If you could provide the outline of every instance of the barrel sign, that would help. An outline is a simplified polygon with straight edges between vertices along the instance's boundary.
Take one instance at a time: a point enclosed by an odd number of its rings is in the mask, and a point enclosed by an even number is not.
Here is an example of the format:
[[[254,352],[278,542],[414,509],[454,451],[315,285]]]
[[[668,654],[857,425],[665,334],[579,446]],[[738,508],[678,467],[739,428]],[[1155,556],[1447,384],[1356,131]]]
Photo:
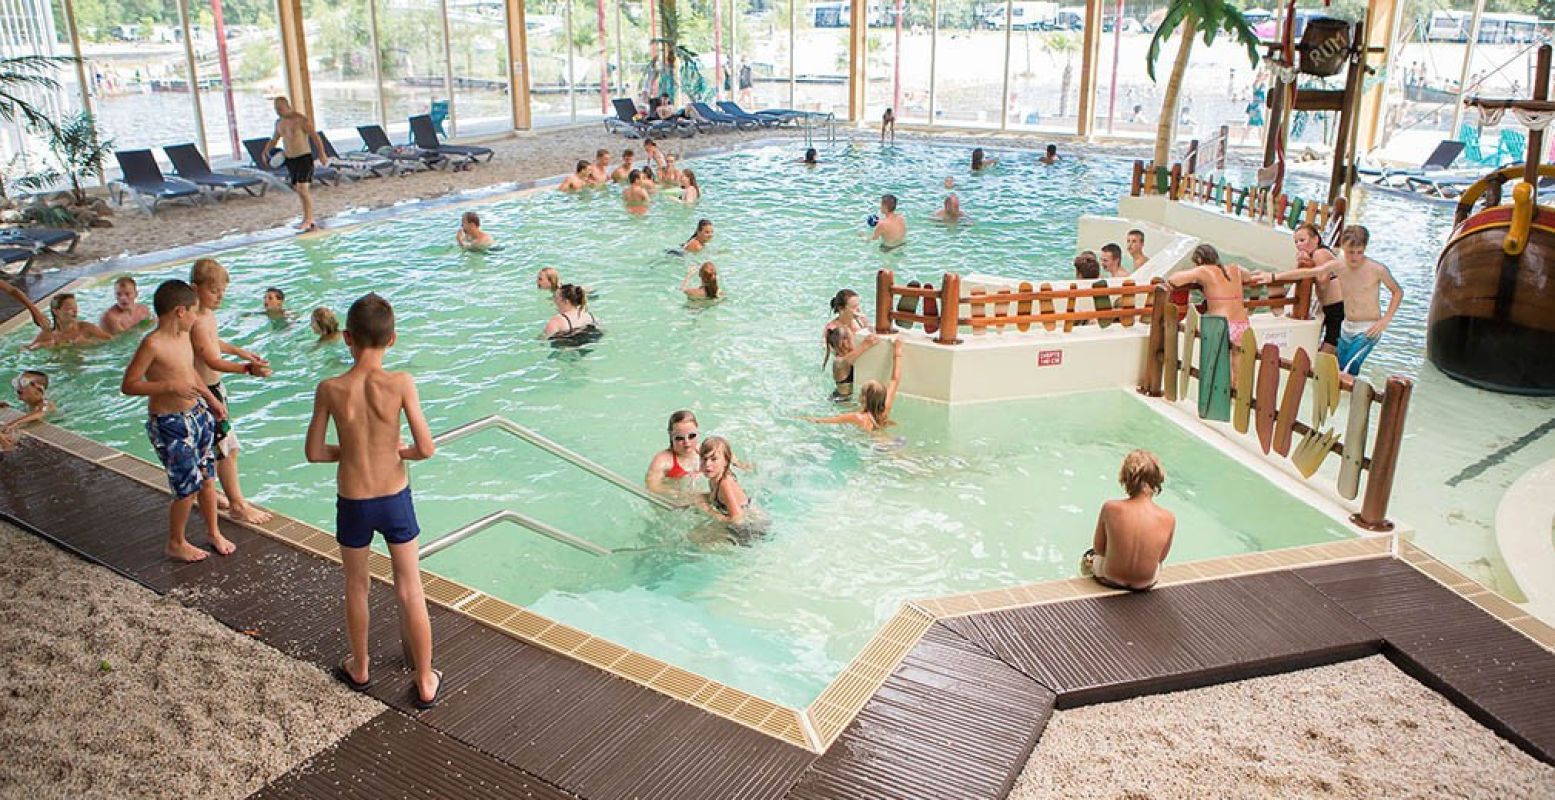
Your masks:
[[[1061,350],[1045,350],[1039,351],[1038,358],[1038,366],[1043,367],[1058,366],[1062,364],[1063,351]]]

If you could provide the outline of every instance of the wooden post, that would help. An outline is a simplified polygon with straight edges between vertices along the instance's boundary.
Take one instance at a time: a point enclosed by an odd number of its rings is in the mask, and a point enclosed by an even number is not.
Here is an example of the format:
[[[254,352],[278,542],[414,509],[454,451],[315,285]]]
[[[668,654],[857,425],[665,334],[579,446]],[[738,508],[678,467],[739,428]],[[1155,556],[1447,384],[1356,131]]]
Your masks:
[[[1314,278],[1304,278],[1298,282],[1291,315],[1293,319],[1306,320],[1311,318],[1311,303]]]
[[[1166,335],[1175,335],[1175,331],[1170,332],[1166,331],[1166,307],[1171,301],[1169,291],[1165,284],[1157,284],[1150,295],[1151,301],[1150,330],[1147,342],[1147,356],[1139,392],[1151,397],[1160,397],[1164,394],[1163,387],[1164,350]]]
[[[280,41],[287,89],[286,93],[294,110],[317,122],[313,106],[304,27],[305,18],[301,6],[301,0],[280,0],[277,4],[278,20],[281,37]]]
[[[1372,454],[1361,511],[1351,516],[1351,522],[1367,530],[1378,531],[1393,530],[1394,524],[1386,518],[1413,381],[1399,376],[1390,376],[1387,382],[1379,418],[1376,439]]]
[[[1085,140],[1092,139],[1096,113],[1093,107],[1099,79],[1100,48],[1103,24],[1101,2],[1089,2],[1084,4],[1086,8],[1081,37],[1082,41],[1081,52],[1082,58],[1078,98],[1078,116],[1075,134]]]
[[[1135,160],[1133,163],[1130,187],[1130,195],[1134,197],[1142,196],[1143,187],[1144,163],[1140,160]]]
[[[958,336],[960,297],[960,276],[956,273],[945,273],[942,281],[940,304],[940,328],[938,334],[937,343],[945,345],[953,345],[961,342]]]
[[[1216,146],[1216,156],[1215,163],[1217,171],[1224,171],[1225,167],[1229,138],[1229,126],[1221,125],[1219,131],[1219,139]]]
[[[892,290],[894,283],[894,273],[890,270],[881,269],[877,271],[876,294],[876,309],[875,332],[882,335],[889,334],[893,332],[890,316],[892,308]]]
[[[865,114],[866,82],[867,76],[866,69],[867,45],[866,41],[868,16],[866,3],[855,3],[850,6],[848,45],[848,121],[855,122],[862,120]],[[722,76],[714,76],[715,81],[721,81]],[[1007,102],[1001,96],[1001,103]]]
[[[1171,167],[1170,199],[1174,201],[1180,200],[1181,196],[1183,168],[1179,162]]]
[[[1189,175],[1196,173],[1197,163],[1201,144],[1199,139],[1192,139],[1189,144],[1189,150],[1188,161],[1186,167],[1186,171]]]
[[[505,0],[507,12],[507,53],[509,68],[508,76],[513,129],[527,130],[532,127],[528,62],[527,33],[523,0]]]

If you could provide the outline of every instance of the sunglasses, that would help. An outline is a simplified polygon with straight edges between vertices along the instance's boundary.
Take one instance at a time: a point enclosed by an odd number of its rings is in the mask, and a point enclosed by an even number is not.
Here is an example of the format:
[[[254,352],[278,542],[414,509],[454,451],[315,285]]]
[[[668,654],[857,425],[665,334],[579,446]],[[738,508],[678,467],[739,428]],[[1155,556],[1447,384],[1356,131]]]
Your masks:
[[[672,440],[676,442],[695,441],[699,435],[696,431],[684,434],[676,434],[672,435]]]

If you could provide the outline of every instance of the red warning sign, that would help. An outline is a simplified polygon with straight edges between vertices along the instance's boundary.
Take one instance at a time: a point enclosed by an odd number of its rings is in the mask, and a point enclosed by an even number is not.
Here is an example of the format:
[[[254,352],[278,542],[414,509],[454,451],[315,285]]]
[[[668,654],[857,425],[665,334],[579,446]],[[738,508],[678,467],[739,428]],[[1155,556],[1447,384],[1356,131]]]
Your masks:
[[[1038,366],[1042,367],[1057,366],[1062,364],[1063,354],[1063,350],[1045,350],[1039,351],[1038,358]]]

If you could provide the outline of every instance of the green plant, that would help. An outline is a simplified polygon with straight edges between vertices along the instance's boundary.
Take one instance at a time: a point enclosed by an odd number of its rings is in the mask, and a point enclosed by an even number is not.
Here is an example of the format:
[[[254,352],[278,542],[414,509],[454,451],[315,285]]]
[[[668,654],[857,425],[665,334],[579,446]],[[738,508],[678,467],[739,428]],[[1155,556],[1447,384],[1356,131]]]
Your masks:
[[[56,228],[72,228],[77,226],[77,217],[68,208],[56,206],[38,205],[26,207],[22,212],[24,220],[38,226]]]
[[[1201,35],[1206,46],[1212,45],[1217,35],[1223,31],[1244,46],[1251,64],[1257,66],[1259,39],[1237,5],[1225,0],[1173,0],[1153,37],[1147,53],[1147,71],[1152,81],[1156,81],[1155,67],[1163,44],[1173,36],[1180,26],[1182,30],[1181,42],[1164,93],[1162,110],[1158,124],[1154,158],[1156,164],[1165,165],[1169,159],[1171,145],[1175,138],[1179,94],[1187,69],[1189,58],[1196,35]]]
[[[112,141],[100,138],[93,117],[86,113],[80,113],[67,119],[49,132],[49,144],[52,163],[31,174],[15,180],[16,186],[33,191],[44,190],[62,180],[69,183],[74,201],[83,206],[88,200],[82,181],[88,176],[100,173],[104,163],[112,151]]]

